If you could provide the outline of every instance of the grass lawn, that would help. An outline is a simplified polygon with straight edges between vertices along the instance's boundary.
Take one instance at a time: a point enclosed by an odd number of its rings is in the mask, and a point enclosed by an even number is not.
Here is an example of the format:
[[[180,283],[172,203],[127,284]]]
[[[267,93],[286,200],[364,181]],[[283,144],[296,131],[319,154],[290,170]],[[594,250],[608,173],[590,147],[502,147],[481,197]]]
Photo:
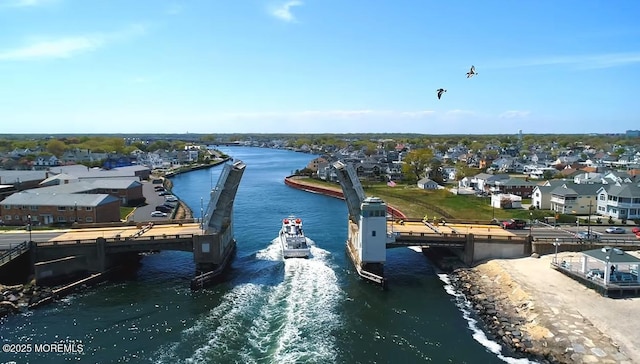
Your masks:
[[[127,216],[134,210],[134,207],[122,207],[121,205],[120,210],[120,219],[122,220],[126,220]]]
[[[485,220],[489,221],[494,217],[500,220],[511,218],[530,219],[541,219],[545,216],[554,216],[550,211],[515,209],[492,209],[489,197],[481,197],[465,195],[455,195],[446,189],[440,190],[423,190],[414,185],[409,186],[398,183],[395,187],[390,187],[385,184],[379,184],[363,184],[364,191],[367,196],[373,196],[381,198],[387,203],[399,209],[409,217],[416,218],[421,218],[426,215],[430,218],[434,217],[467,220]],[[329,186],[340,189],[340,184],[312,179],[305,180],[321,186]]]

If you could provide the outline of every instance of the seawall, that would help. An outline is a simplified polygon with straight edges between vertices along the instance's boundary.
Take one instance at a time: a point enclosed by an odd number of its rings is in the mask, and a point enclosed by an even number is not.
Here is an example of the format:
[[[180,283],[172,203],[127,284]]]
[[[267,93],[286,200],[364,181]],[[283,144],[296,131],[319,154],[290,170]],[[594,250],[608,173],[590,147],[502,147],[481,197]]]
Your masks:
[[[321,186],[316,185],[309,181],[308,177],[292,175],[285,178],[284,182],[288,186],[309,192],[321,194],[332,197],[344,200],[344,195],[341,189]],[[397,218],[404,219],[408,217],[395,207],[387,204],[387,213],[388,213]]]

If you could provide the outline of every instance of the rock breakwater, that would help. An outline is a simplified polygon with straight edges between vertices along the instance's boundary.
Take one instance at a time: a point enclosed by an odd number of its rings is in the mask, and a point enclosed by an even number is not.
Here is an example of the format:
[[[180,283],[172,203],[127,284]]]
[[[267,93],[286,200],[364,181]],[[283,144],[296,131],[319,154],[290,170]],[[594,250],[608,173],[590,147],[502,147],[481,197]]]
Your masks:
[[[560,307],[550,307],[533,291],[513,278],[507,270],[497,261],[490,261],[471,268],[458,268],[452,274],[452,284],[471,304],[473,310],[483,322],[487,330],[497,342],[539,363],[632,363],[610,339],[579,314]]]

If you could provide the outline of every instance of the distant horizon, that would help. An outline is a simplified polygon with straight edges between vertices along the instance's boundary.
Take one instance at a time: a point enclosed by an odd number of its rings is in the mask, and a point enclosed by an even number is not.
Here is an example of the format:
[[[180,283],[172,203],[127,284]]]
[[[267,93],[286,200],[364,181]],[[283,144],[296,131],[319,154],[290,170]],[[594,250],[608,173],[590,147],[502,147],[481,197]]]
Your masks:
[[[39,136],[43,137],[52,136],[121,136],[135,135],[133,136],[174,135],[184,136],[191,135],[203,136],[256,135],[263,135],[267,136],[274,135],[294,135],[299,136],[336,135],[405,135],[428,136],[449,136],[456,137],[479,136],[518,136],[520,133],[490,134],[445,134],[411,133],[385,132],[337,133],[330,132],[316,133],[290,133],[282,132],[260,133],[242,132],[244,133],[177,133],[161,133],[157,132],[151,133],[138,133],[134,132],[130,133],[82,133],[77,132],[73,133],[0,133],[0,138],[11,136]],[[562,135],[563,136],[608,136],[613,137],[617,136],[630,137],[627,132],[640,132],[639,129],[616,133],[611,132],[605,133],[522,133],[523,136],[533,135],[546,136]],[[640,138],[640,136],[630,136],[633,138]]]
[[[609,134],[611,129],[634,130],[640,123],[640,66],[640,28],[637,24],[640,1],[621,0],[614,5],[598,0],[515,2],[487,0],[478,5],[472,2],[382,1],[373,6],[362,1],[302,0],[179,2],[172,0],[112,0],[99,4],[67,0],[0,0],[0,71],[4,77],[0,93],[0,133],[15,134],[115,133],[142,134],[158,130],[168,134],[274,134],[409,133],[425,135],[510,135],[522,130],[524,134]],[[440,87],[446,90],[439,100],[435,94]],[[473,64],[476,74],[468,75]]]

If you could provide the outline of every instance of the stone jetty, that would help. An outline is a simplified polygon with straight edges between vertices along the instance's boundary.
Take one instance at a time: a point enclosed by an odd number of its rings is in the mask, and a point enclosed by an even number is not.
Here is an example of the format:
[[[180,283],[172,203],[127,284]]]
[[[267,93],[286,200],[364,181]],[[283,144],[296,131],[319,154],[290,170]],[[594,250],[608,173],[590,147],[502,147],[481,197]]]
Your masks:
[[[540,363],[633,363],[631,359],[621,351],[615,343],[578,312],[569,308],[554,307],[539,299],[538,295],[519,283],[498,261],[490,261],[471,268],[458,268],[452,274],[452,283],[459,292],[463,293],[475,312],[483,322],[487,331],[492,334],[497,342]]]

